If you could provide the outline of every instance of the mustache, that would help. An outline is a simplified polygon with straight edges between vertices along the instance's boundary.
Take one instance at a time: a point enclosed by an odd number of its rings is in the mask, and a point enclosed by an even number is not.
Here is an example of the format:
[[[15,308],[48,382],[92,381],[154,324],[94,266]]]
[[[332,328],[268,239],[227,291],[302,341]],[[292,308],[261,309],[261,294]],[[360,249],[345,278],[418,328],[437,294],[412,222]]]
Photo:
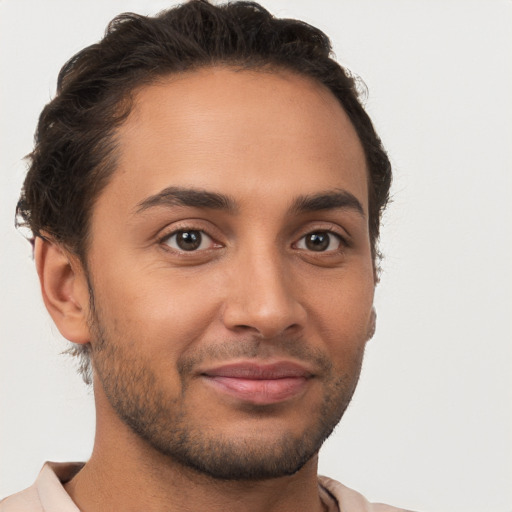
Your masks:
[[[237,359],[246,359],[261,362],[270,358],[278,358],[293,359],[313,366],[318,373],[329,374],[333,368],[333,364],[329,356],[323,351],[317,347],[313,347],[302,338],[280,337],[279,338],[267,339],[247,338],[240,340],[210,344],[197,348],[193,352],[184,354],[178,359],[177,364],[178,373],[182,376],[194,373],[195,368],[206,363],[227,362]]]

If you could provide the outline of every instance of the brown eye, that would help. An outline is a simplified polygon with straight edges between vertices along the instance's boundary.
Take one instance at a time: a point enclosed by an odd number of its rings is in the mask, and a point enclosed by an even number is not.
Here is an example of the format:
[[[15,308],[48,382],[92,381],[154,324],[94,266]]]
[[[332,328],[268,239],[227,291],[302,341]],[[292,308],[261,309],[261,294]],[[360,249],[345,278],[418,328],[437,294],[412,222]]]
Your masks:
[[[210,247],[212,243],[212,239],[202,231],[196,230],[181,230],[174,233],[169,237],[167,239],[165,243],[170,247],[176,250],[189,252],[201,249],[206,249]]]
[[[298,249],[320,252],[332,251],[338,249],[341,244],[341,237],[331,232],[323,231],[309,233],[301,238],[297,244]]]

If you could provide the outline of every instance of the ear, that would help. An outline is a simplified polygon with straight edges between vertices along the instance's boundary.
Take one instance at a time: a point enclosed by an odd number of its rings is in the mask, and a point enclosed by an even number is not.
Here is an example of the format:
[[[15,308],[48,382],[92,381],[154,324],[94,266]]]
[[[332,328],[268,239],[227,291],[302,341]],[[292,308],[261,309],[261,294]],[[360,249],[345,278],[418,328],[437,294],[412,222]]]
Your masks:
[[[375,307],[372,307],[370,314],[369,323],[368,322],[367,341],[368,341],[373,338],[374,335],[376,330],[376,319],[377,315],[376,312]]]
[[[89,294],[86,276],[81,263],[77,257],[69,253],[58,244],[50,240],[37,237],[35,241],[34,254],[37,271],[39,277],[43,299],[46,307],[61,334],[69,341],[80,344],[88,343],[90,339],[88,324]]]

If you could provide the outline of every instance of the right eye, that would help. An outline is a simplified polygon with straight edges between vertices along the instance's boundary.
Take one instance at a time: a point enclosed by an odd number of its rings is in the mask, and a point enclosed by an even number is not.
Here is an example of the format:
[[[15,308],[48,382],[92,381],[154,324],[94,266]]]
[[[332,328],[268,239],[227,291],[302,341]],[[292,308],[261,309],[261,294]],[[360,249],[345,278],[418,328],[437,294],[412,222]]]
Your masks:
[[[163,240],[163,243],[167,245],[171,248],[177,251],[181,251],[190,252],[204,250],[212,248],[215,246],[213,239],[203,231],[190,229],[191,230],[182,229],[172,233]]]

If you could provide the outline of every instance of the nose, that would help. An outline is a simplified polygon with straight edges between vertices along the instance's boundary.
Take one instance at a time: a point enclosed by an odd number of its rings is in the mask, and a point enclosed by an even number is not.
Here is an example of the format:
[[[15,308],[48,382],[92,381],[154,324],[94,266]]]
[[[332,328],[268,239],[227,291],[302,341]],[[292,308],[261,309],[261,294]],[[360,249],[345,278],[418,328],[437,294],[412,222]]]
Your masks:
[[[240,332],[249,332],[268,339],[285,334],[298,334],[304,327],[306,319],[306,311],[299,299],[299,292],[298,287],[293,278],[292,271],[283,259],[277,254],[268,251],[256,254],[241,256],[235,265],[231,267],[230,272],[229,294],[223,307],[223,322],[228,329]]]

